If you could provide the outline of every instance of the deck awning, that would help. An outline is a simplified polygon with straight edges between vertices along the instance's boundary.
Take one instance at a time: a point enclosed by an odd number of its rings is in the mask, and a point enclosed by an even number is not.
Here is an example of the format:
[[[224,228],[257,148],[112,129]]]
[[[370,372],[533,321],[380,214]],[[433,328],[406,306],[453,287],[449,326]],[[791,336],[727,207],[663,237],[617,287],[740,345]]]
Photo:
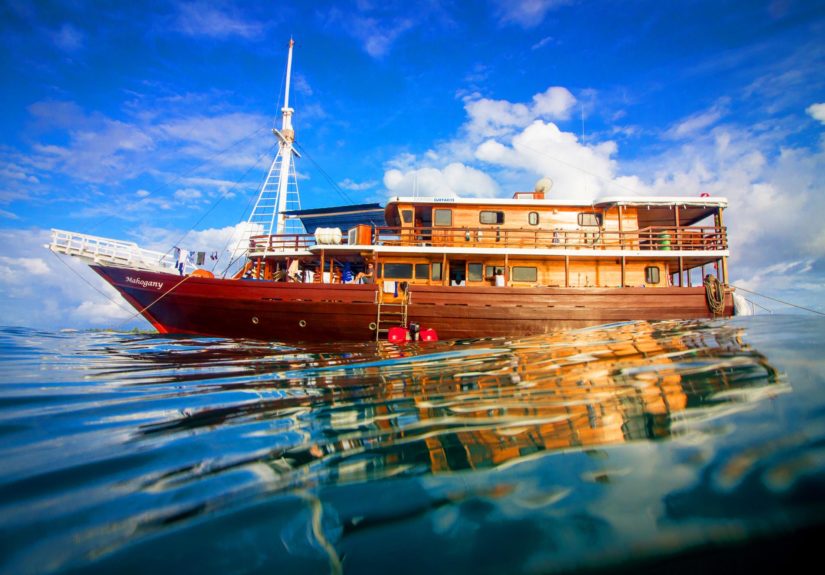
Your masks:
[[[682,197],[643,197],[631,198],[624,197],[620,198],[602,198],[593,206],[607,209],[617,206],[631,206],[637,208],[638,224],[640,228],[651,227],[665,227],[675,225],[675,210],[679,211],[679,223],[683,226],[692,225],[709,217],[727,207],[727,199],[719,197],[686,198]]]
[[[314,234],[317,228],[339,228],[344,232],[360,224],[375,226],[385,226],[384,209],[378,202],[373,204],[362,204],[288,211],[284,214],[289,217],[296,217],[300,219],[307,233]]]

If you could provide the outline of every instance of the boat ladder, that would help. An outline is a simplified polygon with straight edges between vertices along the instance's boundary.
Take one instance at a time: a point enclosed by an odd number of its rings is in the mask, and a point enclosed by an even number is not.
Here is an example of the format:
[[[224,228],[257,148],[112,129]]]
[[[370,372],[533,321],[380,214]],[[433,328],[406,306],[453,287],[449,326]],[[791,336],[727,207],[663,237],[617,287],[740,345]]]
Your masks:
[[[402,299],[400,301],[386,302],[383,301],[383,294],[379,289],[378,296],[377,316],[376,325],[376,341],[380,341],[382,335],[387,335],[391,327],[401,326],[407,328],[408,294],[408,290],[404,290]]]

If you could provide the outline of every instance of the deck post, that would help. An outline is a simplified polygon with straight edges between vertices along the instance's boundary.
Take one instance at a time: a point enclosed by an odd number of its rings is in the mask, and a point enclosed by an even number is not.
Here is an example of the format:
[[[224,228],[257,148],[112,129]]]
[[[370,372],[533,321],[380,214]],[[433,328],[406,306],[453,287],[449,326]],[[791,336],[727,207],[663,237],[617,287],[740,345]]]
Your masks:
[[[625,287],[626,281],[626,256],[622,256],[621,259],[621,287]]]
[[[569,285],[569,255],[565,254],[564,258],[565,268],[565,288],[571,287]]]
[[[721,257],[722,263],[721,269],[722,279],[722,284],[727,284],[728,279],[727,266],[727,257]],[[722,209],[720,207],[717,212],[718,226],[718,232],[721,236],[723,225]],[[725,248],[728,246],[722,246]]]
[[[447,269],[447,256],[445,251],[442,260],[442,286],[448,286],[447,280],[448,276]]]
[[[505,260],[504,264],[505,270],[504,269],[505,281],[505,285],[510,288],[510,284],[509,261],[509,254],[505,252]]]
[[[625,249],[625,243],[623,235],[623,207],[620,203],[618,206],[618,227],[619,241],[620,249]],[[622,285],[624,285],[624,258],[622,258]]]
[[[325,263],[325,251],[322,247],[320,261],[320,283],[325,283],[324,279]]]

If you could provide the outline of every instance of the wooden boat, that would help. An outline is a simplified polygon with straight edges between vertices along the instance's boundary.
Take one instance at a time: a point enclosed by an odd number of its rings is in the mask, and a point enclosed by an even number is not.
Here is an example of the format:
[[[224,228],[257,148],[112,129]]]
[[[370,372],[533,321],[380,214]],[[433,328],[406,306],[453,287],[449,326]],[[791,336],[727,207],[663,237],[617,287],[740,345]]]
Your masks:
[[[146,251],[131,243],[53,229],[50,250],[83,258],[161,333],[180,333],[287,341],[362,340],[381,338],[394,327],[434,330],[440,338],[526,335],[628,320],[708,318],[733,314],[732,290],[727,284],[728,241],[723,219],[725,197],[606,197],[588,203],[552,199],[552,182],[544,177],[532,192],[519,192],[509,199],[392,197],[383,209],[383,221],[376,221],[377,206],[348,206],[317,210],[296,209],[292,109],[288,105],[292,48],[290,44],[282,129],[274,131],[280,147],[248,222],[262,233],[249,237],[244,267],[229,277],[215,277],[209,270],[178,269],[172,255]],[[288,223],[300,221],[312,232],[288,230]]]

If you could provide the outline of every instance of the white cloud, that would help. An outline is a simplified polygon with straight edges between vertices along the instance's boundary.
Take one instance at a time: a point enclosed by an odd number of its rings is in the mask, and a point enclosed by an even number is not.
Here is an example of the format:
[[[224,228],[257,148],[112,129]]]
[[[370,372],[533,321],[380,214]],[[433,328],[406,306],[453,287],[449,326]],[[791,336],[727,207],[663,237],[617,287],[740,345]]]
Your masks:
[[[66,52],[73,52],[83,48],[85,41],[85,35],[73,25],[65,22],[59,30],[52,34],[52,40],[59,49]]]
[[[458,163],[450,163],[444,169],[424,168],[405,172],[395,169],[388,170],[384,177],[384,183],[390,195],[409,196],[427,196],[450,197],[454,196],[473,197],[495,197],[499,190],[498,186],[490,176],[474,168]]]
[[[536,176],[548,175],[557,183],[553,193],[554,197],[571,197],[588,198],[608,191],[615,174],[615,162],[611,157],[617,152],[617,146],[613,141],[607,141],[594,145],[583,145],[574,133],[563,131],[555,124],[537,120],[512,139],[510,147],[495,140],[487,140],[477,148],[476,155],[478,159],[495,166],[523,170]]]
[[[262,24],[245,18],[236,10],[228,11],[222,11],[212,3],[206,2],[179,3],[176,24],[176,29],[183,34],[195,37],[203,36],[219,39],[226,39],[233,36],[249,39],[255,39],[262,35],[264,28]]]
[[[813,104],[806,109],[806,112],[812,117],[825,125],[825,103],[817,103]]]
[[[465,127],[470,137],[495,137],[513,133],[514,129],[525,127],[538,118],[557,120],[568,119],[571,110],[576,103],[576,98],[564,87],[550,87],[544,92],[533,96],[531,104],[514,103],[504,100],[494,100],[481,97],[477,94],[472,94],[465,98],[465,107],[469,120]]]
[[[82,262],[72,257],[51,255],[43,246],[50,242],[50,231],[38,229],[0,230],[0,250],[5,255],[0,258],[0,289],[5,294],[0,300],[0,323],[7,325],[22,325],[48,329],[102,327],[116,327],[129,317],[130,307],[114,289]],[[137,325],[149,329],[149,324],[140,318],[130,322],[129,327]]]
[[[202,197],[202,193],[198,190],[193,188],[177,189],[174,194],[175,199],[182,201],[188,201],[197,199]]]
[[[681,139],[693,137],[708,130],[712,126],[718,122],[726,113],[727,105],[727,101],[721,101],[709,109],[692,115],[680,121],[670,128],[665,135],[669,138],[674,139]]]
[[[501,23],[513,23],[525,28],[533,28],[541,24],[548,12],[552,10],[572,3],[572,0],[494,0],[495,12]]]
[[[356,182],[348,178],[337,184],[342,188],[348,190],[357,191],[361,191],[373,188],[379,183],[375,180],[371,180],[363,182]]]

